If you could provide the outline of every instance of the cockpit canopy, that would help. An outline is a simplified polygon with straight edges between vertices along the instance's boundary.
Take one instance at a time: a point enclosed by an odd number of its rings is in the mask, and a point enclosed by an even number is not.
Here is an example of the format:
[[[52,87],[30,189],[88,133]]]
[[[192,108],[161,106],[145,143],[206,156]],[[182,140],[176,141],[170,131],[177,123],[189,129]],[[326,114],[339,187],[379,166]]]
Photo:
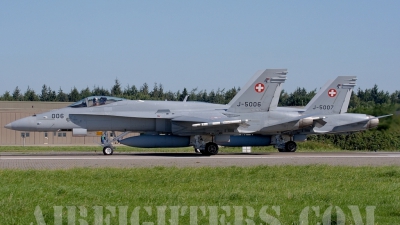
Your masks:
[[[107,96],[91,96],[86,98],[85,98],[70,105],[68,107],[76,108],[87,107],[92,107],[96,106],[105,105],[119,101],[127,100],[123,98],[122,98]]]

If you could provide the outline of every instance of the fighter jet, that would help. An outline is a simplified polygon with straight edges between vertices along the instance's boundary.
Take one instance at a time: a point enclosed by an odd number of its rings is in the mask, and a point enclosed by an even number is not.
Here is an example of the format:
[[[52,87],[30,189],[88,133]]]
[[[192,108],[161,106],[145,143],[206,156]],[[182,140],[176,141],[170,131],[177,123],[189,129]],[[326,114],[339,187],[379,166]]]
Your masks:
[[[357,79],[355,76],[338,76],[335,80],[327,82],[307,105],[303,108],[278,107],[276,110],[268,112],[268,118],[261,123],[255,123],[245,129],[240,130],[243,133],[260,134],[264,136],[271,135],[271,140],[268,140],[268,144],[272,144],[281,152],[294,152],[297,148],[296,142],[305,141],[308,135],[313,134],[346,134],[365,130],[377,127],[379,123],[379,119],[388,116],[392,116],[392,114],[377,117],[365,114],[347,113],[351,95]]]
[[[346,114],[350,96],[356,80],[354,76],[340,77],[326,84],[305,108],[295,108],[277,107],[282,86],[287,77],[287,69],[268,69],[256,73],[227,105],[185,101],[181,102],[137,100],[127,100],[110,97],[100,96],[88,97],[65,108],[35,115],[15,121],[5,126],[10,129],[25,131],[72,131],[74,136],[84,136],[91,131],[118,131],[123,133],[108,139],[102,144],[104,155],[111,155],[115,151],[112,143],[116,141],[127,146],[151,148],[158,147],[180,147],[193,146],[195,150],[208,155],[218,154],[219,146],[261,146],[274,145],[279,151],[288,152],[294,152],[297,148],[296,142],[306,140],[307,135],[323,133],[350,132],[371,128],[377,126],[379,122],[379,118],[361,114]],[[138,136],[123,138],[130,132],[142,133]]]

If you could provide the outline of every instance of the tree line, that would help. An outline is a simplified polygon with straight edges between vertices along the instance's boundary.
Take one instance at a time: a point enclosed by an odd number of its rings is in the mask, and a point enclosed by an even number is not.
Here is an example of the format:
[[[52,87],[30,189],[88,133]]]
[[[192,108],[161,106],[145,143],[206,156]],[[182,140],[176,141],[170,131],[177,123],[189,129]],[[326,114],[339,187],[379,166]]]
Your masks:
[[[8,90],[0,97],[0,101],[32,101],[75,102],[87,97],[95,95],[114,96],[129,99],[154,100],[182,101],[188,94],[188,100],[222,104],[227,104],[240,90],[240,88],[220,89],[208,91],[195,88],[189,91],[185,88],[181,91],[165,91],[162,84],[154,83],[152,90],[146,82],[138,88],[134,85],[123,88],[117,78],[111,89],[106,89],[102,87],[86,88],[79,91],[74,86],[69,93],[63,91],[61,88],[57,91],[44,84],[40,93],[38,94],[33,90],[28,87],[26,91],[22,92],[17,86],[11,94]],[[326,135],[310,136],[309,140],[328,143],[331,143],[343,149],[354,150],[366,149],[375,150],[383,149],[390,150],[395,150],[400,149],[400,116],[396,115],[395,116],[382,119],[377,129],[345,135]],[[396,91],[391,93],[379,89],[375,84],[374,87],[363,90],[359,88],[353,91],[350,101],[348,112],[355,113],[363,113],[376,116],[390,114],[396,114],[400,109],[400,91]],[[304,88],[298,88],[290,93],[283,90],[280,95],[279,106],[304,106],[316,95],[317,89],[308,91]]]
[[[189,101],[198,101],[222,104],[227,104],[237,93],[241,89],[234,87],[228,90],[222,89],[212,90],[208,92],[207,90],[199,90],[195,88],[189,91],[185,88],[181,91],[174,92],[170,91],[165,91],[162,84],[155,83],[152,90],[146,82],[138,88],[134,85],[123,88],[117,78],[114,85],[109,89],[96,86],[92,89],[88,87],[79,91],[74,86],[69,93],[65,92],[60,88],[56,91],[44,84],[40,93],[37,93],[29,87],[24,93],[17,86],[12,93],[7,90],[0,98],[1,101],[39,101],[62,102],[75,102],[87,97],[97,95],[111,96],[120,97],[128,99],[155,100],[182,101],[188,95]],[[391,105],[400,103],[400,90],[391,93],[379,90],[377,84],[372,88],[362,90],[360,89],[353,91],[349,106],[349,110],[356,112],[370,108],[377,105]],[[291,93],[287,93],[284,89],[281,93],[279,101],[279,106],[304,106],[313,98],[317,91],[316,89],[308,91],[304,88],[299,87]]]
[[[109,89],[104,89],[106,88],[95,86],[92,90],[88,87],[79,91],[74,86],[68,94],[60,88],[57,92],[50,87],[44,84],[40,93],[38,94],[29,87],[27,89],[24,94],[17,86],[12,93],[6,91],[0,98],[1,101],[38,101],[61,102],[75,102],[90,96],[111,96],[129,99],[155,100],[182,101],[188,94],[190,101],[199,101],[224,104],[228,103],[236,94],[240,90],[234,87],[226,91],[224,89],[212,90],[208,92],[205,90],[199,90],[196,88],[189,91],[185,88],[181,91],[174,92],[170,91],[165,91],[162,84],[155,83],[152,90],[146,82],[141,86],[139,88],[134,85],[130,86],[130,85],[123,89],[117,78],[114,85]]]

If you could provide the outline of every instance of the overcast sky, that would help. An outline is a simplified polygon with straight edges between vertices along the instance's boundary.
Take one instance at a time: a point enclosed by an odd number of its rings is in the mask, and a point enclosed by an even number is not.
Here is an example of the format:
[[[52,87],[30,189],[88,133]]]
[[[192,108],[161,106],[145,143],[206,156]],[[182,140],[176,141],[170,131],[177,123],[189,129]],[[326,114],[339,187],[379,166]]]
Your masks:
[[[290,92],[297,87],[304,87],[308,90],[319,88],[328,80],[340,75],[358,75],[357,88],[371,88],[376,83],[381,90],[392,92],[400,89],[400,1],[266,1],[81,1],[17,1],[5,0],[0,2],[0,96],[7,91],[13,92],[17,85],[24,93],[28,86],[39,94],[43,83],[55,90],[61,89],[68,93],[75,86],[79,91],[87,87],[91,89],[96,85],[110,90],[117,78],[124,89],[128,85],[140,87],[145,81],[152,88],[155,82],[164,86],[164,90],[175,92],[184,88],[210,91],[225,88],[242,87],[257,70],[269,68],[288,68],[289,74],[283,89]]]

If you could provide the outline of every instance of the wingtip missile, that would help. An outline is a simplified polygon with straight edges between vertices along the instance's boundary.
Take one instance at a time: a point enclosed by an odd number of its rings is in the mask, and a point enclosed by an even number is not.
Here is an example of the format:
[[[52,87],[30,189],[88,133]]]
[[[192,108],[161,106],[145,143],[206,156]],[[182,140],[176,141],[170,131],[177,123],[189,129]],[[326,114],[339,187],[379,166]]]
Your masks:
[[[248,122],[247,118],[246,120],[236,120],[224,121],[212,122],[206,123],[202,123],[192,124],[192,127],[196,127],[211,126],[223,125],[234,124],[240,124]]]

